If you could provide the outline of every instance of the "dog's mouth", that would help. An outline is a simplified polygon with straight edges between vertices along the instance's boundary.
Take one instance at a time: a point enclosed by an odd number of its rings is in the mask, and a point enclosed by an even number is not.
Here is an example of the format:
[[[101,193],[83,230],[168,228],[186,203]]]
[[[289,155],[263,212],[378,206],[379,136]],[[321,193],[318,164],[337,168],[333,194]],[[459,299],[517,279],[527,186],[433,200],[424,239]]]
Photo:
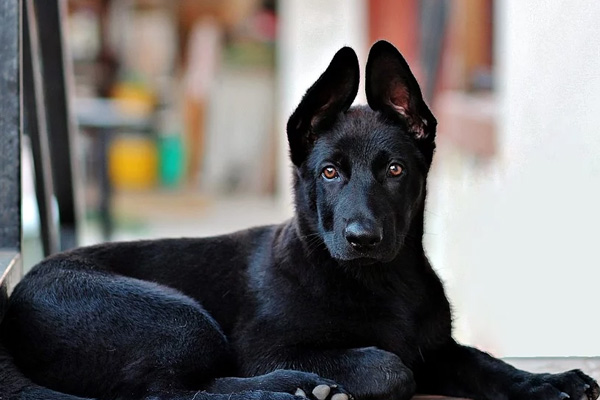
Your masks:
[[[379,263],[385,263],[390,261],[395,257],[395,252],[391,251],[384,251],[384,249],[380,249],[360,252],[350,248],[349,249],[345,249],[339,252],[330,251],[332,258],[341,263],[350,264],[360,266],[367,266]]]

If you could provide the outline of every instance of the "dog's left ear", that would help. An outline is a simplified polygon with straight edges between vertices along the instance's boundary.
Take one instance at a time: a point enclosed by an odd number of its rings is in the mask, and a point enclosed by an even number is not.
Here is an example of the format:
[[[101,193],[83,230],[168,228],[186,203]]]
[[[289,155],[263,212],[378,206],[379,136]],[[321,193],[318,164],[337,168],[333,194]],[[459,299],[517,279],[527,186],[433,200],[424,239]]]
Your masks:
[[[390,116],[404,119],[409,130],[417,141],[423,143],[434,143],[437,121],[424,101],[420,88],[406,61],[400,53],[391,43],[381,40],[374,44],[370,51],[366,67],[366,93],[368,104],[373,110],[382,112]]]
[[[308,90],[297,108],[288,120],[287,127],[287,132],[292,162],[298,167],[302,164],[319,135],[327,129],[337,118],[340,114],[348,110],[357,95],[359,83],[359,65],[357,56],[353,49],[344,46],[335,55],[326,70]]]

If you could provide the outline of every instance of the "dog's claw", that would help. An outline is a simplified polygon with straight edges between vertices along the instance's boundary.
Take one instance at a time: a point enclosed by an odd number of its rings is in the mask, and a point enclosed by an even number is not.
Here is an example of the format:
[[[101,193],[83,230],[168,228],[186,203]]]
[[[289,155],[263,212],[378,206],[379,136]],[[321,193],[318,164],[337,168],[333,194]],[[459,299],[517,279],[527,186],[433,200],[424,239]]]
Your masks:
[[[330,393],[331,389],[328,385],[323,384],[317,386],[313,389],[312,394],[319,400],[325,400]]]
[[[563,400],[565,399],[569,399],[570,397],[567,393],[563,392],[561,392],[559,396],[561,397],[559,398]]]
[[[338,393],[334,395],[333,395],[331,399],[332,400],[349,400],[349,396],[347,394],[343,393]]]
[[[305,392],[300,388],[298,388],[294,394],[296,396],[300,396],[305,398],[307,397]]]

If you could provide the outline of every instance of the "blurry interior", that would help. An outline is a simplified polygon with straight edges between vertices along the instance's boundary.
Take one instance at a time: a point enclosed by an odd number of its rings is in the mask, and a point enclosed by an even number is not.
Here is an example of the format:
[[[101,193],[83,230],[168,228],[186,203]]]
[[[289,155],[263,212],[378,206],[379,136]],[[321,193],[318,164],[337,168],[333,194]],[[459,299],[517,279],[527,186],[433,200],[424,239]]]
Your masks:
[[[596,245],[600,198],[600,134],[600,96],[600,2],[574,8],[567,2],[539,2],[472,0],[68,0],[68,42],[74,77],[71,103],[79,128],[75,144],[77,182],[84,224],[79,243],[220,234],[255,225],[281,222],[293,213],[284,126],[288,116],[340,46],[349,45],[356,49],[363,69],[370,44],[381,38],[393,42],[408,60],[438,121],[438,149],[430,180],[425,240],[429,257],[445,283],[454,307],[456,337],[500,356],[600,355],[596,332],[600,324],[589,312],[598,301],[600,270]],[[31,265],[41,259],[30,163],[25,162],[24,215],[25,263]],[[363,86],[356,102],[364,102]]]

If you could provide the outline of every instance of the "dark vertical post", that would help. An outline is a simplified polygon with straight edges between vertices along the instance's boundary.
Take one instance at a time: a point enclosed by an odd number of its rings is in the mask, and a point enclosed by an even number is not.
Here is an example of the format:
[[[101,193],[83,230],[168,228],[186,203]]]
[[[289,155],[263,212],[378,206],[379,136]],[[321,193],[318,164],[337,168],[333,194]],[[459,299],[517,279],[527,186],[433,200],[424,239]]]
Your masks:
[[[0,146],[0,248],[20,249],[21,241],[21,164],[20,160],[21,138],[21,85],[20,28],[20,5],[18,0],[4,0],[0,4]]]
[[[67,60],[63,25],[66,11],[64,0],[34,0],[35,14],[41,40],[42,75],[44,84],[46,113],[51,155],[54,188],[59,207],[60,233],[61,250],[76,247],[77,229],[77,222],[79,211],[75,190],[74,167],[74,161],[72,151],[75,138],[75,126],[73,122],[69,102],[69,86],[68,73],[70,60]]]
[[[19,278],[21,274],[20,252],[22,236],[21,213],[21,138],[22,131],[21,74],[21,4],[19,0],[1,0],[0,5],[0,182],[0,319],[4,309],[9,291]]]
[[[33,0],[23,0],[23,26],[22,30],[23,36],[23,87],[24,129],[31,140],[35,173],[35,184],[40,220],[42,244],[45,256],[55,253],[59,250],[58,235],[58,227],[53,212],[52,202],[53,186],[52,169],[48,139],[43,87],[41,72],[39,39],[36,21],[33,12]]]

